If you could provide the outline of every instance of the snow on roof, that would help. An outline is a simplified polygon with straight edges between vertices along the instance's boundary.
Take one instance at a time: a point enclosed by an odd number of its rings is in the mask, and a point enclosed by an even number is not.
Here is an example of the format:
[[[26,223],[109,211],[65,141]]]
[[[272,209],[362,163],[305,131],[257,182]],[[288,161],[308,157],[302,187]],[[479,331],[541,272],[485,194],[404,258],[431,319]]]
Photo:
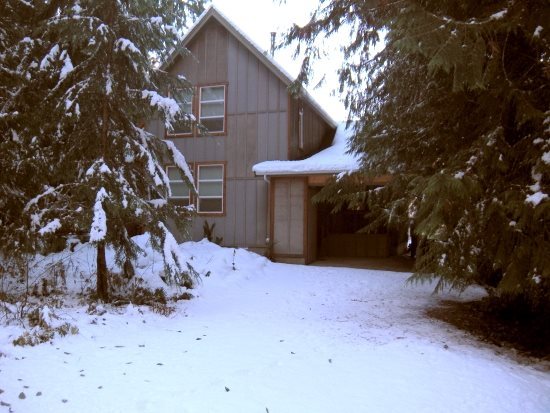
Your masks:
[[[331,146],[303,160],[279,161],[264,161],[253,166],[253,170],[256,175],[297,175],[320,174],[336,174],[344,172],[351,172],[356,171],[359,167],[359,158],[354,154],[347,153],[349,149],[349,142],[354,133],[353,124],[348,127],[345,122],[339,124]]]
[[[216,6],[212,5],[202,13],[193,24],[185,35],[182,41],[183,46],[190,42],[192,39],[211,16],[215,17],[224,27],[238,39],[261,61],[268,66],[285,85],[289,85],[295,80],[274,58],[267,53],[263,52],[261,47],[259,46],[222,12]],[[337,122],[319,105],[308,91],[304,89],[302,95],[328,124],[333,127],[337,127]],[[161,67],[166,68],[178,57],[178,52],[175,50]]]

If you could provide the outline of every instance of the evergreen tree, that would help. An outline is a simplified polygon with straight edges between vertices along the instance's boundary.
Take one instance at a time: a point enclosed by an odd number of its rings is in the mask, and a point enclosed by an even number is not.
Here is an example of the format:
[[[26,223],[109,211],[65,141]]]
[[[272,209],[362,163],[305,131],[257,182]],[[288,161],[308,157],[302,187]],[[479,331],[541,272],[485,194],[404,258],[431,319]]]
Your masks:
[[[27,110],[32,101],[29,96],[22,96],[22,91],[30,80],[25,75],[24,63],[20,58],[29,51],[29,39],[22,34],[32,23],[34,11],[30,4],[15,0],[7,0],[0,5],[0,168],[0,250],[5,262],[11,259],[33,251],[33,246],[29,239],[29,233],[24,224],[21,212],[26,202],[26,191],[32,187],[35,181],[27,178],[35,175],[34,163],[28,147],[23,144],[22,133],[29,118]]]
[[[286,41],[306,43],[309,56],[316,55],[316,38],[342,30],[350,30],[352,35],[344,50],[347,58],[339,72],[342,90],[347,90],[346,103],[351,117],[359,121],[351,149],[363,156],[361,176],[347,177],[326,188],[317,198],[339,204],[367,206],[374,226],[382,223],[400,226],[411,224],[420,241],[414,280],[438,279],[437,290],[448,286],[461,289],[478,282],[498,297],[522,297],[534,308],[550,307],[550,93],[549,4],[547,0],[446,0],[362,1],[337,0],[323,2],[306,26],[292,28]],[[393,180],[383,188],[372,190],[365,184],[370,177],[392,173]],[[303,65],[301,78],[305,80],[313,64],[310,56]],[[385,49],[373,53],[373,46],[385,34]]]
[[[167,203],[170,191],[163,163],[171,163],[179,168],[183,178],[191,184],[192,178],[183,156],[171,142],[162,140],[145,130],[145,121],[159,115],[168,127],[176,120],[191,120],[188,114],[182,113],[175,100],[166,96],[170,90],[184,90],[190,86],[183,78],[172,78],[153,63],[179,44],[182,28],[203,9],[202,0],[183,2],[164,0],[123,1],[93,0],[34,1],[31,6],[33,17],[32,24],[26,26],[17,43],[28,45],[18,50],[22,76],[27,81],[16,86],[21,89],[12,104],[12,113],[25,106],[25,118],[17,132],[23,149],[33,154],[34,174],[19,174],[34,183],[24,187],[23,218],[33,241],[46,245],[63,235],[88,233],[90,240],[97,248],[97,294],[99,299],[108,300],[108,275],[104,248],[110,245],[115,249],[119,263],[130,276],[133,272],[132,261],[139,251],[130,238],[129,229],[138,226],[150,233],[153,247],[162,252],[165,260],[165,281],[182,284],[190,281],[186,267],[179,255],[176,242],[166,223],[171,217],[183,230],[190,212]]]

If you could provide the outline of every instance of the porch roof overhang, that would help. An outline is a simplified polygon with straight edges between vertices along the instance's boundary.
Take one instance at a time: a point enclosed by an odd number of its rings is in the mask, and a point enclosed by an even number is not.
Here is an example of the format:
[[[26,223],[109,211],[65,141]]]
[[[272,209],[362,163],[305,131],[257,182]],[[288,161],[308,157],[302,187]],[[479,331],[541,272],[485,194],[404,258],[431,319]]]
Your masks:
[[[354,128],[343,122],[338,127],[331,146],[312,155],[306,159],[298,160],[273,160],[261,162],[253,166],[253,172],[257,175],[262,176],[286,176],[335,175],[344,173],[352,173],[356,171],[360,168],[360,157],[352,153],[349,153],[349,141],[354,132]]]

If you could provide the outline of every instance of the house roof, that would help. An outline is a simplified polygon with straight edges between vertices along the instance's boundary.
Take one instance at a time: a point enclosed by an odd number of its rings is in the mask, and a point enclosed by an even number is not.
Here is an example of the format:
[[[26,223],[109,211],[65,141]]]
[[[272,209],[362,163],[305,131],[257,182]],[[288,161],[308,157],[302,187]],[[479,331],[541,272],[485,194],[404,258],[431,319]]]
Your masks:
[[[354,133],[354,129],[353,124],[348,125],[344,122],[339,124],[331,146],[303,160],[279,161],[264,161],[253,166],[253,170],[256,175],[263,175],[267,176],[276,175],[301,175],[324,174],[334,174],[350,172],[358,170],[360,165],[359,158],[354,154],[348,153],[349,147],[349,142]]]
[[[190,42],[207,22],[212,18],[216,19],[225,29],[235,37],[257,58],[264,64],[287,86],[295,81],[290,74],[270,56],[262,51],[262,49],[241,30],[226,16],[217,8],[212,5],[203,12],[189,30],[182,40],[182,46],[187,46]],[[314,99],[305,89],[301,95],[314,109],[331,127],[336,128],[337,123]],[[167,68],[175,61],[179,54],[177,50],[174,50],[162,66],[163,70]]]

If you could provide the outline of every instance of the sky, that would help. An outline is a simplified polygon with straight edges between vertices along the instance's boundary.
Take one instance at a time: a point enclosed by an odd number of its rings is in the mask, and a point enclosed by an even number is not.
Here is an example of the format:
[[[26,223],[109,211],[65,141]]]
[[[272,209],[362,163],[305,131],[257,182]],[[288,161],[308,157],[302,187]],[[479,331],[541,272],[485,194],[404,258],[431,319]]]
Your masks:
[[[295,23],[301,25],[305,24],[318,4],[318,0],[287,0],[284,4],[279,4],[279,0],[211,0],[213,4],[259,46],[265,50],[269,50],[270,44],[271,32],[283,33]],[[324,76],[325,80],[324,84],[318,88],[309,88],[310,92],[318,103],[337,121],[341,121],[347,119],[347,112],[342,102],[343,97],[337,94],[338,85],[337,70],[340,66],[342,57],[339,51],[339,46],[334,39],[329,46],[331,53],[330,58],[325,58],[317,62],[312,85]],[[292,58],[293,47],[282,50],[278,50],[275,54],[275,60],[292,75],[297,75],[302,60]]]

